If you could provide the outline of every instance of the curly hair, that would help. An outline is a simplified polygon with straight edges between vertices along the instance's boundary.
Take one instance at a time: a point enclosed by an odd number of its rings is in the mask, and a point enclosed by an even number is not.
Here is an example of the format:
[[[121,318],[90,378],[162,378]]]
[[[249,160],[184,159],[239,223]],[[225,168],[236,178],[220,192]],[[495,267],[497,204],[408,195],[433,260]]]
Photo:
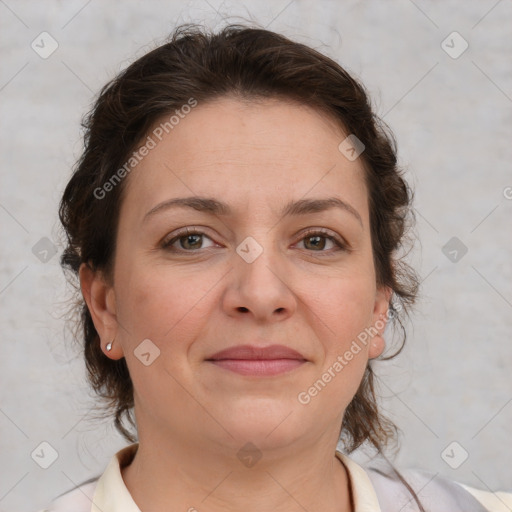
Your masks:
[[[135,61],[102,89],[92,109],[84,119],[84,150],[65,189],[59,208],[59,216],[66,235],[66,246],[60,261],[64,271],[69,271],[75,283],[82,263],[111,279],[119,214],[126,178],[113,188],[106,199],[98,200],[98,193],[131,156],[157,120],[176,111],[192,97],[200,103],[223,97],[234,97],[248,101],[269,98],[289,100],[312,107],[334,120],[345,130],[363,142],[365,149],[361,156],[368,193],[372,248],[377,284],[390,287],[393,292],[390,308],[393,322],[397,321],[402,333],[402,343],[395,355],[403,349],[406,335],[402,320],[416,300],[419,278],[397,253],[404,245],[409,224],[413,219],[412,192],[397,164],[396,142],[389,128],[373,111],[365,88],[335,61],[311,48],[268,30],[236,24],[228,25],[216,34],[196,25],[180,25],[165,43]],[[105,357],[91,315],[83,298],[79,297],[76,307],[81,315],[78,323],[79,341],[83,344],[88,380],[108,410],[114,413],[116,429],[130,442],[136,441],[136,426],[133,414],[134,400],[132,383],[125,359],[115,360]],[[345,411],[340,436],[349,453],[367,441],[380,452],[391,439],[396,439],[397,427],[379,413],[374,385],[374,374],[369,361],[357,392]],[[135,428],[132,433],[124,423],[125,419]]]

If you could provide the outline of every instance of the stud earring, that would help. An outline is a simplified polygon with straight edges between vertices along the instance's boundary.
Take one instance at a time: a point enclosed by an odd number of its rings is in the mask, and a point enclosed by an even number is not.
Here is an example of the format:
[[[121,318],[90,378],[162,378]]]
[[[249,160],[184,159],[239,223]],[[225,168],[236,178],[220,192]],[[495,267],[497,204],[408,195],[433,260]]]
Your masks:
[[[112,345],[114,340],[113,340],[106,345],[106,349],[109,353],[112,349]]]

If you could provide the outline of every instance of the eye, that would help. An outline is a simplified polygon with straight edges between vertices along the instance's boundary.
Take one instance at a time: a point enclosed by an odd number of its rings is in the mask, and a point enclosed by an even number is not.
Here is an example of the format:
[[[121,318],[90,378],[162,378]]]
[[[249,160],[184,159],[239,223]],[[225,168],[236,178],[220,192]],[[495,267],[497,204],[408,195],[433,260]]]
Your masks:
[[[163,249],[173,252],[196,252],[201,249],[215,246],[215,242],[202,231],[195,228],[188,227],[181,230],[168,240],[164,240],[161,245]],[[329,230],[316,229],[306,232],[298,243],[303,243],[305,249],[312,252],[323,253],[328,254],[342,250],[349,251],[348,245],[340,238],[332,234]],[[204,246],[205,240],[211,241],[210,245]]]
[[[213,241],[204,233],[196,229],[187,228],[179,232],[171,239],[162,243],[162,247],[171,251],[181,251],[192,252],[199,249],[204,249],[203,242],[206,239],[213,243],[209,247],[214,245]],[[179,247],[174,247],[176,243],[179,243]]]
[[[330,231],[318,230],[307,231],[300,241],[304,244],[305,249],[310,251],[327,253],[336,252],[342,250],[348,251],[347,244],[330,233]],[[331,247],[328,246],[330,242]]]

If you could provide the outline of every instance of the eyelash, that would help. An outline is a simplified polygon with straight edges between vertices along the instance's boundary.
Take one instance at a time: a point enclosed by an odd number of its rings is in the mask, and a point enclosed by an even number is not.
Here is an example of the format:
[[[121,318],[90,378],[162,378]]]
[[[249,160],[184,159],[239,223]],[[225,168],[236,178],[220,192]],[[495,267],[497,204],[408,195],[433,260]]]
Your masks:
[[[336,247],[327,251],[323,250],[317,251],[305,249],[308,251],[314,253],[319,253],[321,256],[330,254],[341,251],[350,252],[349,245],[331,234],[331,232],[325,229],[319,228],[310,230],[302,234],[302,237],[299,241],[316,236],[322,236],[322,237],[332,241]],[[207,234],[202,231],[192,228],[185,228],[179,232],[171,239],[162,243],[162,248],[170,252],[181,253],[189,253],[198,252],[202,249],[194,250],[190,250],[173,248],[172,245],[181,239],[191,235],[201,235],[206,237],[213,241]]]

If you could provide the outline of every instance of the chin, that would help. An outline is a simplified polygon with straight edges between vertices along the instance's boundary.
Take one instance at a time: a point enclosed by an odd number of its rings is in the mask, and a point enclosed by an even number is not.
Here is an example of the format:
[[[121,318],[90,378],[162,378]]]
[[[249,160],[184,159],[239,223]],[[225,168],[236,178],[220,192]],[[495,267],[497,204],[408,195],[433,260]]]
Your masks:
[[[261,449],[278,447],[288,444],[301,435],[301,431],[306,428],[306,422],[300,421],[299,414],[300,410],[297,404],[283,403],[283,401],[264,399],[257,400],[253,398],[245,400],[236,407],[230,407],[230,412],[223,417],[227,418],[221,422],[228,432],[235,438],[237,443],[251,442]]]

